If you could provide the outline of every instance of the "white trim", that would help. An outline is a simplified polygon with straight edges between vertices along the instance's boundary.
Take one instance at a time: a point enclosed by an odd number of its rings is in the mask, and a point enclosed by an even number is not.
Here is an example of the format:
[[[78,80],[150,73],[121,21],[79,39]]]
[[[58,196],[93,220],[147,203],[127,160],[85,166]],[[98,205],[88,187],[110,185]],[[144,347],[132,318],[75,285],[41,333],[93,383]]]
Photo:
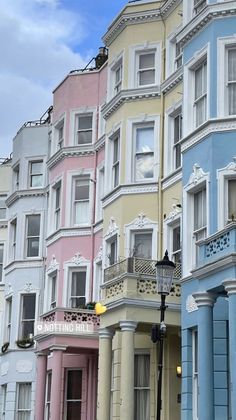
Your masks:
[[[107,102],[109,102],[121,89],[122,91],[124,80],[124,50],[122,50],[122,51],[115,56],[114,56],[112,60],[109,64],[108,71],[108,79],[107,83],[108,89],[107,95],[108,94],[107,98]],[[122,73],[121,74],[121,86],[118,92],[116,93],[114,92],[115,84],[115,74],[116,70],[121,66]]]
[[[59,174],[54,181],[50,183],[49,190],[49,205],[48,212],[47,229],[47,233],[48,237],[50,235],[57,230],[55,224],[55,194],[56,188],[60,183],[60,190],[61,188],[60,195],[60,217],[59,228],[61,227],[62,215],[62,206],[63,204],[62,199],[64,191],[63,190],[63,174]]]
[[[58,143],[59,138],[58,134],[59,129],[63,126],[63,146],[65,146],[66,128],[66,112],[64,112],[53,124],[51,133],[52,133],[51,153],[50,156],[51,156],[57,152],[60,148],[59,146],[58,148],[59,142]]]
[[[19,339],[21,338],[20,334],[20,330],[21,328],[20,324],[22,317],[22,296],[25,295],[29,295],[34,294],[35,296],[35,321],[33,322],[36,322],[38,318],[39,308],[39,302],[40,290],[37,288],[33,287],[29,290],[26,290],[26,288],[20,290],[14,297],[14,306],[11,306],[13,307],[16,314],[16,320],[15,320],[17,328],[12,328],[12,332],[11,334],[15,333],[15,337],[13,336],[12,344],[13,343],[14,343]],[[14,313],[12,313],[12,321],[14,321]],[[14,347],[17,347],[16,343]],[[7,298],[9,297],[8,295]],[[13,300],[12,303],[13,305]]]
[[[181,168],[181,166],[177,168],[175,168],[174,161],[173,146],[174,148],[174,118],[180,114],[182,115],[182,101],[179,101],[174,103],[171,107],[166,110],[165,117],[165,130],[164,153],[164,177],[168,176],[170,173]],[[183,120],[182,122],[182,136],[183,134]]]
[[[160,115],[156,114],[152,115],[142,114],[134,118],[130,118],[127,120],[126,139],[129,139],[129,141],[126,141],[126,159],[125,182],[128,183],[132,183],[139,184],[157,181],[159,174],[159,164],[160,160],[159,151],[160,126]],[[149,123],[153,124],[154,130],[153,134],[154,142],[154,163],[153,168],[154,174],[153,178],[136,181],[134,181],[134,129],[137,124],[141,126]]]
[[[31,212],[25,212],[23,213],[24,219],[24,235],[22,239],[21,240],[22,245],[21,250],[21,257],[24,259],[29,260],[36,259],[40,259],[43,257],[44,251],[43,247],[44,241],[44,224],[45,220],[44,219],[44,213],[46,213],[42,210],[36,210],[32,211],[31,209]],[[39,242],[39,247],[38,256],[27,256],[27,217],[30,216],[36,216],[39,215],[40,217],[40,221]],[[20,238],[18,238],[20,237],[16,238],[16,243],[19,244]]]
[[[182,233],[181,229],[182,225],[182,211],[181,207],[177,207],[175,203],[172,206],[173,209],[166,218],[163,223],[163,250],[167,249],[169,254],[169,258],[173,261],[173,229],[179,226],[180,226],[180,243],[182,243]],[[182,251],[180,247],[181,253]]]
[[[109,223],[108,227],[103,237],[103,244],[102,246],[104,251],[103,254],[103,268],[104,268],[110,265],[109,262],[108,253],[110,248],[110,244],[115,237],[116,237],[117,247],[117,261],[119,258],[119,236],[120,238],[119,230],[114,217],[111,217]]]
[[[88,107],[84,106],[86,107],[81,107],[74,109],[70,111],[70,128],[69,141],[68,146],[76,146],[80,147],[81,146],[85,147],[87,146],[89,147],[96,142],[96,124],[97,108],[95,107]],[[85,115],[88,114],[92,115],[92,142],[87,144],[82,145],[78,145],[77,141],[76,140],[76,130],[77,130],[76,126],[77,120],[77,116],[81,115]]]
[[[183,188],[183,231],[182,229],[183,235],[182,241],[183,241],[182,253],[183,257],[182,260],[183,262],[182,267],[183,277],[186,277],[195,266],[196,261],[195,242],[193,239],[194,223],[193,216],[194,218],[194,200],[194,194],[200,190],[204,185],[206,188],[206,236],[209,236],[210,207],[209,190],[210,176],[209,172],[206,174],[198,164],[194,164],[192,173],[187,184]]]
[[[158,223],[149,219],[145,215],[141,213],[138,217],[133,220],[128,224],[124,225],[125,245],[125,257],[128,257],[132,256],[132,242],[133,238],[132,238],[135,233],[152,233],[152,254],[151,259],[156,259],[158,250],[157,251],[158,235]]]
[[[161,81],[161,42],[153,42],[147,41],[141,44],[136,44],[129,47],[129,69],[134,69],[129,72],[128,83],[128,87],[132,89],[133,88],[141,88],[145,85],[139,85],[137,79],[137,69],[138,71],[137,62],[137,56],[142,53],[155,52],[155,79],[154,83],[146,86],[151,86],[160,85]]]
[[[23,188],[27,190],[37,190],[45,188],[46,182],[47,173],[46,166],[46,162],[47,158],[43,155],[36,155],[38,156],[25,157],[26,165],[28,166],[22,166],[23,178]],[[31,187],[30,184],[30,165],[31,163],[35,163],[37,162],[42,162],[42,183],[43,184],[38,187]],[[27,167],[27,170],[23,170]]]
[[[117,137],[115,136],[119,135],[119,176],[118,185],[120,185],[121,179],[120,180],[121,174],[121,169],[120,164],[121,160],[122,140],[122,122],[118,122],[113,126],[111,131],[108,132],[106,137],[105,144],[105,174],[104,191],[106,194],[113,190],[113,175],[112,171],[113,165],[113,140]]]
[[[184,67],[184,75],[183,98],[183,136],[186,136],[192,131],[196,128],[201,127],[202,124],[196,127],[195,121],[194,102],[194,93],[195,89],[193,87],[195,84],[195,72],[199,65],[206,60],[207,64],[207,88],[206,97],[207,95],[206,104],[206,119],[203,123],[209,119],[210,113],[210,85],[211,87],[210,78],[210,65],[211,67],[210,58],[210,43],[208,43],[200,50],[195,52],[194,56],[188,61]]]
[[[218,216],[218,230],[223,229],[226,225],[228,221],[227,219],[228,211],[228,180],[231,179],[236,179],[236,157],[234,157],[232,162],[231,162],[225,167],[217,170],[218,190],[217,200]]]
[[[104,197],[105,183],[105,166],[104,161],[97,166],[96,171],[96,196],[95,215],[95,223],[99,221],[103,218],[102,201],[103,195]]]
[[[63,266],[64,270],[64,280],[63,301],[63,306],[66,307],[70,307],[69,305],[69,301],[71,286],[71,273],[74,271],[86,271],[86,292],[85,290],[86,297],[86,301],[90,300],[89,299],[90,274],[90,268],[91,264],[89,260],[85,259],[78,251],[71,259],[71,260],[65,262]]]

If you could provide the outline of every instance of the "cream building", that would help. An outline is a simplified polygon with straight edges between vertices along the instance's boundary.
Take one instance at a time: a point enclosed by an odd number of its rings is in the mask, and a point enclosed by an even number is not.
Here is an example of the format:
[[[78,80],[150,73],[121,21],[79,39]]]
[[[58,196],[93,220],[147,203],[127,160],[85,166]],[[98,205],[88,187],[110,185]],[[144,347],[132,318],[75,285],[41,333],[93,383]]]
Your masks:
[[[181,274],[180,254],[181,178],[181,157],[178,143],[181,137],[181,89],[182,72],[181,51],[176,46],[175,36],[181,25],[181,2],[169,1],[130,1],[113,22],[104,36],[105,45],[109,48],[107,101],[101,110],[106,121],[105,192],[103,200],[103,257],[104,281],[101,287],[101,298],[108,310],[101,317],[99,352],[98,420],[151,420],[156,419],[157,369],[159,346],[151,341],[151,326],[159,321],[160,296],[156,293],[155,264],[157,259],[162,259],[164,250],[167,246],[171,257],[177,262],[173,287],[167,301],[168,308],[166,312],[167,337],[165,341],[162,404],[162,420],[170,419],[170,413],[175,413],[175,419],[180,418],[180,380],[176,374],[176,368],[180,363],[180,288],[179,281]]]

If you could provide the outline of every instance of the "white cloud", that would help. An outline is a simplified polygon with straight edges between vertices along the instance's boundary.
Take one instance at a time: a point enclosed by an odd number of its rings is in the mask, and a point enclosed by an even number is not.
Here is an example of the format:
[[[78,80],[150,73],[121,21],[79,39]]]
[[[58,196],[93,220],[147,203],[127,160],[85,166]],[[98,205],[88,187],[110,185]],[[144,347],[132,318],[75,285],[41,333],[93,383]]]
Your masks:
[[[0,13],[1,17],[0,24],[0,55],[1,59],[0,74],[0,113],[1,117],[0,134],[0,158],[11,151],[11,141],[18,129],[24,121],[39,118],[52,101],[51,91],[57,84],[70,70],[83,67],[88,62],[88,57],[82,57],[72,49],[72,45],[78,45],[86,37],[85,23],[81,17],[62,8],[58,0],[0,0]]]

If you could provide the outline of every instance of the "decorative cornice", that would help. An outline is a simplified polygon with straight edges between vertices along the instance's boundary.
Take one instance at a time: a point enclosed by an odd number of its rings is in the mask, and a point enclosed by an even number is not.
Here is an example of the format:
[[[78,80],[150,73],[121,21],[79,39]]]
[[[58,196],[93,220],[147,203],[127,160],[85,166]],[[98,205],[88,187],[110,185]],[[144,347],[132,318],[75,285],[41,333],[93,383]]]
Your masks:
[[[201,307],[205,306],[209,306],[213,307],[216,300],[216,296],[213,294],[206,292],[196,292],[198,293],[193,293],[193,298],[194,298],[198,308]]]
[[[167,0],[163,6],[162,5],[161,11],[161,15],[166,18],[173,10],[181,4],[182,4],[182,0]]]
[[[204,278],[214,274],[214,273],[218,273],[223,270],[230,267],[234,267],[236,263],[236,255],[235,253],[231,253],[218,259],[219,260],[209,263],[208,263],[198,268],[192,270],[192,278],[197,279],[204,279]]]
[[[46,238],[46,245],[49,246],[59,239],[68,237],[85,236],[90,236],[91,234],[91,227],[86,228],[82,227],[84,228],[63,228]]]
[[[111,237],[114,233],[118,231],[118,227],[117,225],[114,217],[111,217],[109,223],[108,228],[104,236],[106,238],[107,238]]]
[[[181,214],[182,214],[182,210],[181,206],[180,206],[176,204],[172,204],[172,209],[173,209],[165,219],[165,222],[169,222],[172,221]]]
[[[43,266],[43,259],[41,258],[37,258],[39,259],[34,259],[29,261],[23,260],[20,261],[20,260],[13,261],[7,265],[5,267],[5,275],[16,269],[31,268],[42,268]]]
[[[89,263],[90,261],[84,258],[80,253],[81,252],[77,252],[68,262],[70,265],[71,263],[74,264],[78,266],[81,265],[85,263]]]
[[[160,86],[153,86],[151,87],[141,88],[121,90],[118,94],[113,97],[108,103],[103,106],[102,110],[102,114],[105,119],[107,119],[124,103],[125,103],[138,100],[147,99],[153,99],[160,97]]]
[[[93,229],[94,233],[96,233],[102,230],[103,228],[103,220],[100,221],[95,224]]]
[[[142,213],[140,213],[137,218],[132,221],[124,226],[124,233],[128,227],[136,228],[140,228],[141,229],[147,225],[155,225],[158,223],[155,221],[153,221],[146,217],[146,215]]]
[[[97,151],[101,150],[105,145],[105,134],[103,134],[94,145],[94,150]]]
[[[103,199],[103,208],[104,208],[120,197],[124,195],[139,194],[153,193],[157,193],[158,191],[158,187],[157,183],[152,183],[148,184],[142,184],[136,185],[138,184],[133,184],[123,185],[106,195]]]
[[[236,118],[234,117],[226,117],[228,118],[214,119],[209,119],[208,121],[181,140],[181,151],[184,152],[195,145],[200,142],[207,136],[213,133],[218,132],[231,131],[236,130]]]
[[[170,91],[180,83],[183,81],[183,67],[181,67],[178,69],[167,78],[161,85],[161,92],[164,94],[168,93]]]
[[[0,228],[6,229],[8,225],[8,222],[6,221],[0,221]]]
[[[52,259],[48,267],[47,268],[47,273],[49,273],[55,270],[59,267],[59,264],[57,260],[56,259],[55,254],[54,256],[53,254]]]
[[[198,14],[181,30],[177,36],[177,42],[184,46],[188,42],[201,30],[210,22],[215,18],[226,17],[230,17],[236,15],[236,8],[235,1],[231,1],[229,2],[219,3],[213,4],[206,6],[202,12]]]
[[[91,144],[93,145],[80,146],[76,146],[64,147],[59,150],[47,161],[47,165],[49,169],[53,168],[56,164],[67,157],[86,156],[88,156],[94,154],[95,150],[96,144]]]
[[[189,313],[191,313],[198,310],[198,307],[196,302],[193,296],[194,295],[189,295],[186,300],[186,311]]]
[[[105,45],[109,46],[124,29],[129,25],[157,21],[161,19],[161,8],[157,9],[149,10],[139,12],[127,13],[123,13],[124,8],[116,19],[112,23],[109,27],[107,32],[102,38]]]
[[[162,179],[162,189],[163,191],[172,186],[178,182],[182,180],[182,168],[181,168],[166,177]]]
[[[45,188],[41,188],[39,189],[34,189],[22,190],[18,190],[16,191],[7,198],[6,203],[7,207],[9,207],[17,200],[21,198],[28,197],[36,197],[45,196],[47,191],[47,189]]]
[[[229,280],[224,280],[222,283],[222,284],[226,291],[229,296],[232,295],[236,295],[236,279],[227,279]]]
[[[189,186],[198,184],[201,180],[205,178],[207,174],[206,174],[200,166],[196,163],[193,166],[193,171],[189,178],[187,185],[189,188]]]
[[[147,300],[135,299],[125,298],[121,298],[106,304],[107,308],[110,310],[108,311],[115,310],[123,306],[129,306],[136,307],[140,312],[140,309],[148,309],[148,310],[152,309],[156,312],[157,308],[158,301]],[[168,302],[168,312],[172,312],[171,311],[180,313],[181,307],[181,303],[172,303]]]

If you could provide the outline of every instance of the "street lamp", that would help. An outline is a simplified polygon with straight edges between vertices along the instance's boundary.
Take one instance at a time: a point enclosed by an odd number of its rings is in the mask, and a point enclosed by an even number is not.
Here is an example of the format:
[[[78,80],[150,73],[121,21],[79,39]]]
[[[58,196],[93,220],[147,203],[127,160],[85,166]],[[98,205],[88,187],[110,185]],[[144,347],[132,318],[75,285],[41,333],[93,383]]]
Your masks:
[[[162,380],[163,356],[163,340],[166,333],[166,326],[164,322],[164,317],[166,308],[165,301],[166,297],[170,292],[172,284],[174,270],[176,266],[173,262],[169,260],[168,253],[166,250],[163,260],[157,261],[156,266],[156,272],[157,288],[158,292],[161,296],[160,317],[160,324],[159,331],[156,331],[155,337],[151,336],[154,342],[159,341],[160,345],[159,351],[158,370],[158,375],[157,398],[157,414],[156,419],[160,420],[161,418],[162,400],[161,402]]]

